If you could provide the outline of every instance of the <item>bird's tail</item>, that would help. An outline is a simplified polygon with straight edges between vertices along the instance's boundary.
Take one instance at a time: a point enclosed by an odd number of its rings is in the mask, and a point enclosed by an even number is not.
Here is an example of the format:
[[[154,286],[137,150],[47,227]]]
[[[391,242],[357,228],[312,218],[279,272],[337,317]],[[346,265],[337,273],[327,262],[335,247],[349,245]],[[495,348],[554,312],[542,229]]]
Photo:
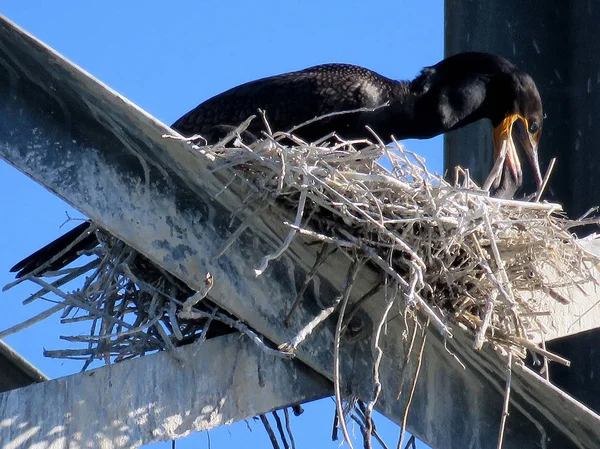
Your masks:
[[[86,221],[77,226],[63,235],[19,262],[10,269],[10,272],[17,272],[16,277],[20,278],[30,273],[37,275],[43,275],[45,272],[59,270],[75,260],[79,257],[81,251],[89,250],[98,245],[98,241],[94,229],[90,229],[91,221]]]

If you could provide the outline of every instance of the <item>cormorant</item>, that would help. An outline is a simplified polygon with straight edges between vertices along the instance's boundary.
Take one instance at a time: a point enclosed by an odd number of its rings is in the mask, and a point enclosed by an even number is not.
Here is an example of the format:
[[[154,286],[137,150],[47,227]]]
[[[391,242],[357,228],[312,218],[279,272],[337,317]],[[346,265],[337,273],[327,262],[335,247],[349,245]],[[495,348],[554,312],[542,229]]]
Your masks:
[[[413,81],[394,81],[365,68],[344,64],[327,64],[252,81],[231,89],[205,101],[176,121],[171,127],[185,136],[202,135],[209,144],[214,143],[260,109],[264,110],[271,129],[287,131],[314,118],[335,112],[354,111],[314,121],[293,131],[295,135],[310,143],[333,132],[346,139],[372,138],[367,125],[384,141],[390,142],[392,138],[429,138],[464,126],[481,119],[489,119],[493,127],[494,161],[499,159],[505,144],[505,158],[495,185],[500,196],[512,196],[522,182],[522,170],[514,143],[529,157],[538,186],[542,183],[536,150],[542,129],[543,116],[541,99],[533,79],[507,60],[492,54],[469,52],[451,56],[432,66],[424,68]],[[56,270],[76,259],[78,251],[94,247],[97,243],[94,233],[89,232],[89,222],[82,224],[17,264],[10,270],[20,277],[33,271],[62,250],[84,232],[89,233],[83,240],[44,271]],[[250,135],[260,139],[264,125],[261,120],[254,120],[246,132]]]

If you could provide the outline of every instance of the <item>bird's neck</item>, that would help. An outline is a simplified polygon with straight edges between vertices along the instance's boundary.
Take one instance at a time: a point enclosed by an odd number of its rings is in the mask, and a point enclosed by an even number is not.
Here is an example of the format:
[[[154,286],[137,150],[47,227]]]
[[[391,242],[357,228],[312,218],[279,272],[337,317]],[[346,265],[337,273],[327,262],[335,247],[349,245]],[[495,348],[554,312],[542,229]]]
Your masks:
[[[439,133],[437,125],[431,123],[435,118],[426,111],[419,107],[422,103],[422,99],[423,93],[415,89],[411,81],[397,81],[391,86],[387,100],[381,108],[375,111],[376,120],[371,120],[371,126],[377,134],[383,139],[387,139],[391,136],[399,140],[410,138],[428,138]]]

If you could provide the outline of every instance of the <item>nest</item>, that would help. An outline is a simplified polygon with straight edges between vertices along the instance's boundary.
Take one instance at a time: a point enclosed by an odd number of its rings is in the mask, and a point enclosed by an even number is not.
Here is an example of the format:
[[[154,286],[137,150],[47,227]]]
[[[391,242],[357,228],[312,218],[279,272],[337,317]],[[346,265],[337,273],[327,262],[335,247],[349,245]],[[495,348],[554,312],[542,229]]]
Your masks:
[[[265,197],[273,198],[295,211],[295,222],[285,222],[291,229],[282,246],[274,253],[265,257],[257,275],[267,267],[268,261],[282,254],[297,234],[343,249],[351,258],[369,261],[400,288],[407,309],[419,309],[442,334],[451,336],[450,324],[458,325],[473,336],[473,348],[480,349],[485,342],[524,358],[527,348],[561,363],[568,362],[539,348],[535,342],[543,340],[545,329],[538,317],[550,314],[533,294],[540,291],[559,303],[568,304],[569,300],[561,294],[561,288],[591,281],[590,268],[599,260],[580,246],[571,229],[585,222],[565,219],[560,205],[539,202],[539,193],[533,202],[506,200],[491,197],[471,180],[467,172],[457,169],[454,185],[428,171],[424,160],[395,142],[393,147],[387,147],[375,136],[375,143],[367,141],[345,141],[329,135],[324,146],[314,146],[286,133],[276,133],[249,147],[237,139],[233,148],[216,147],[206,151],[217,171],[223,167],[233,167]]]
[[[227,313],[209,299],[213,278],[208,274],[203,291],[196,292],[123,242],[93,224],[100,245],[85,254],[91,257],[81,266],[43,274],[57,279],[51,283],[30,273],[4,289],[26,280],[39,284],[40,290],[23,302],[33,302],[51,291],[61,299],[56,305],[41,314],[0,333],[0,339],[62,310],[61,323],[90,322],[90,331],[85,335],[60,336],[80,348],[44,351],[45,356],[83,360],[85,370],[92,362],[113,363],[161,350],[168,350],[177,358],[176,346],[236,331],[243,332],[270,354],[288,358],[321,322],[340,307],[333,364],[339,367],[339,346],[343,314],[356,273],[366,262],[380,272],[384,283],[393,284],[404,309],[413,312],[415,334],[421,316],[447,338],[457,326],[472,337],[473,349],[479,349],[487,342],[507,357],[509,373],[513,354],[523,358],[527,350],[541,354],[547,360],[569,363],[535,344],[546,331],[539,318],[549,313],[539,294],[559,303],[569,303],[559,288],[591,280],[590,267],[600,261],[583,249],[569,229],[580,224],[561,217],[561,207],[556,204],[495,199],[473,182],[467,172],[457,169],[454,185],[427,170],[424,160],[397,144],[386,146],[374,135],[374,141],[344,141],[333,134],[311,145],[288,133],[265,133],[264,140],[245,144],[247,121],[214,146],[196,146],[194,138],[185,139],[211,169],[228,179],[239,178],[252,192],[244,203],[260,211],[274,204],[289,217],[287,236],[275,253],[265,255],[255,274],[260,275],[272,260],[280,257],[299,234],[323,245],[306,283],[334,248],[344,251],[352,261],[341,297],[317,316],[289,342],[276,349],[236,317]],[[361,427],[367,448],[372,435],[378,438],[371,419],[376,396],[367,404],[351,399],[345,410]],[[338,371],[335,378],[337,416],[343,416]],[[67,293],[62,286],[76,278],[84,279],[83,287]],[[223,254],[244,229],[244,224],[224,245]],[[508,376],[505,403],[507,413],[510,380]],[[344,419],[338,421],[349,443]],[[377,348],[381,325],[373,340]],[[410,400],[402,420],[404,429]],[[425,341],[424,325],[420,359]]]
[[[379,141],[343,141],[334,135],[310,145],[287,133],[269,133],[265,139],[248,145],[243,142],[243,126],[215,146],[199,147],[190,142],[192,148],[208,160],[214,172],[233,173],[253,187],[257,202],[276,204],[291,211],[287,238],[275,254],[266,255],[256,274],[267,268],[269,261],[280,256],[298,234],[345,251],[354,259],[369,262],[400,289],[406,307],[424,314],[441,333],[450,336],[453,323],[472,335],[474,348],[481,348],[485,341],[523,356],[525,350],[538,348],[534,341],[544,330],[537,318],[547,312],[531,298],[531,292],[543,290],[558,302],[566,302],[546,273],[552,267],[573,285],[588,279],[587,268],[594,258],[581,248],[569,230],[574,223],[560,216],[561,206],[554,204],[494,199],[470,180],[468,173],[457,171],[459,182],[452,184],[428,171],[423,160],[396,143],[392,148]],[[41,286],[41,290],[24,302],[28,303],[52,291],[63,300],[50,311],[63,310],[62,322],[91,321],[89,335],[63,336],[65,340],[86,345],[83,349],[47,350],[45,356],[84,359],[86,368],[93,360],[119,361],[237,329],[262,342],[249,328],[205,298],[213,279],[207,278],[206,292],[199,294],[128,246],[100,229],[95,229],[101,244],[90,253],[92,260],[83,266],[45,274],[59,278],[51,284],[31,274],[18,281],[30,280]],[[83,287],[67,294],[60,287],[72,279],[86,276]],[[48,316],[48,312],[6,331],[4,336]]]

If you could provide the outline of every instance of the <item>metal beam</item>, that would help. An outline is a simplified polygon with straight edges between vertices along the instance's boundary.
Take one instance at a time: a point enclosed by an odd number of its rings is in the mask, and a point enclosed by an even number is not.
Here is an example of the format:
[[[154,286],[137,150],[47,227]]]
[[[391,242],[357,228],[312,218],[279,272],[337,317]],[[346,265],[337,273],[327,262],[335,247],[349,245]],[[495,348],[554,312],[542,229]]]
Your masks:
[[[69,376],[0,394],[0,439],[3,447],[31,447],[52,449],[97,447],[102,449],[133,448],[146,444],[180,438],[193,432],[205,430],[245,419],[293,404],[315,400],[332,394],[331,382],[315,374],[299,362],[268,356],[245,336],[231,334],[178,348],[179,356],[185,360],[185,366],[181,366],[170,354],[163,352]]]
[[[339,292],[349,263],[341,254],[328,260],[308,289],[290,329],[283,327],[284,318],[316,256],[316,249],[298,238],[280,259],[273,262],[260,278],[253,274],[263,256],[277,248],[288,231],[281,223],[289,214],[274,207],[260,216],[239,213],[248,186],[238,179],[223,190],[233,173],[211,173],[210,163],[183,143],[161,138],[169,129],[5,20],[0,23],[0,156],[72,204],[96,222],[193,287],[201,286],[208,271],[216,278],[210,298],[279,345],[288,340]],[[491,348],[473,352],[470,338],[456,328],[454,338],[445,342],[432,331],[424,350],[423,365],[409,417],[409,430],[434,447],[463,448],[466,442],[475,447],[495,447],[503,402],[504,369],[501,360]],[[548,438],[565,446],[597,447],[600,441],[600,418],[549,385],[526,368],[516,367],[513,374],[512,408],[505,439],[507,446],[545,447]],[[379,322],[386,304],[381,294],[364,303],[356,318],[357,335],[342,342],[340,354],[343,389],[368,400],[374,391],[372,372],[374,356],[371,339],[374,324]],[[416,363],[416,356],[403,368],[408,346],[402,335],[406,330],[402,319],[391,320],[380,343],[385,353],[379,370],[383,388],[377,408],[396,423],[401,422]],[[322,325],[299,349],[297,358],[329,379],[333,379],[332,356],[335,317]],[[380,280],[379,275],[366,267],[359,275],[351,294],[354,302]],[[214,257],[241,223],[249,225],[222,258]],[[535,434],[523,431],[528,425],[540,430]],[[397,401],[396,396],[401,386],[404,393]]]

